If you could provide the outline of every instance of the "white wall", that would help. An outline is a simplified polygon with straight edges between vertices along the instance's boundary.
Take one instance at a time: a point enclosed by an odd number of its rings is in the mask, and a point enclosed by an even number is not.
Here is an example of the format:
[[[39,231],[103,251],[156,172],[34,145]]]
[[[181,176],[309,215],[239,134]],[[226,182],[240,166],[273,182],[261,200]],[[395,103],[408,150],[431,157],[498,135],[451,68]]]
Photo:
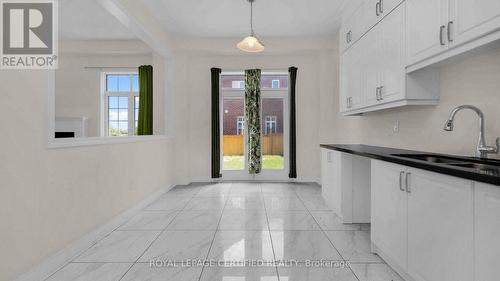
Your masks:
[[[173,167],[173,145],[171,140],[158,140],[145,142],[58,149],[46,149],[47,95],[47,74],[43,71],[12,71],[0,70],[0,103],[2,107],[0,114],[0,128],[2,134],[0,144],[0,280],[9,280],[31,268],[44,258],[105,223],[118,214],[139,202],[160,188],[174,184]]]
[[[457,115],[454,132],[444,132],[443,127],[451,110],[456,106],[463,104],[471,104],[481,108],[484,112],[486,120],[486,135],[488,144],[493,146],[495,138],[500,136],[500,127],[497,122],[500,118],[500,49],[494,49],[463,60],[447,64],[441,68],[441,100],[437,106],[406,107],[367,114],[361,117],[343,117],[338,112],[339,107],[338,98],[338,86],[332,88],[323,94],[325,102],[333,106],[335,110],[334,115],[325,108],[321,109],[325,118],[330,118],[331,122],[326,122],[323,130],[334,132],[321,139],[321,143],[356,143],[412,149],[426,151],[465,155],[473,155],[477,144],[478,128],[478,120],[476,114],[470,111],[461,112]],[[398,119],[400,123],[400,129],[398,133],[393,132],[393,126]],[[334,58],[335,64],[338,68],[338,58]],[[489,155],[499,159],[500,155]]]
[[[176,109],[176,135],[179,141],[175,149],[179,155],[177,165],[184,182],[209,180],[210,176],[211,158],[211,115],[210,68],[218,67],[224,70],[242,70],[252,68],[279,70],[286,70],[291,66],[298,66],[297,91],[297,166],[299,180],[317,181],[320,175],[319,158],[319,147],[321,112],[320,80],[333,81],[334,73],[330,76],[321,74],[322,67],[326,67],[324,61],[329,54],[324,50],[304,51],[288,51],[282,55],[270,53],[248,55],[241,53],[216,54],[196,50],[187,52],[177,51],[175,55]]]

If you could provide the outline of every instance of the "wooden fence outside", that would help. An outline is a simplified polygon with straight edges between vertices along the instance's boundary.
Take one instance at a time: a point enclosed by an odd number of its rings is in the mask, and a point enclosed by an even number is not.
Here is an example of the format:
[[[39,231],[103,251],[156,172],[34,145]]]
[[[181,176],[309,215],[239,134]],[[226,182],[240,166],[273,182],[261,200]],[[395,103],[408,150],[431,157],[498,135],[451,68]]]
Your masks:
[[[244,155],[244,135],[223,135],[223,152],[225,156],[240,156]],[[262,150],[263,155],[283,155],[283,134],[273,134],[271,135],[264,135],[262,138]]]

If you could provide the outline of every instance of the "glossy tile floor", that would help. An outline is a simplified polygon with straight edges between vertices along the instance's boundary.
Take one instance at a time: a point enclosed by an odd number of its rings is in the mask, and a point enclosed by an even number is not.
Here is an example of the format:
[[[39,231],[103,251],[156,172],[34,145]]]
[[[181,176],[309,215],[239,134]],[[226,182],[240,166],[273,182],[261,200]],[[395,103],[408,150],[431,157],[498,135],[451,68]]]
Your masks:
[[[51,281],[75,280],[82,281],[157,280],[194,281],[310,281],[370,281],[403,280],[376,255],[370,253],[370,240],[369,225],[352,225],[342,224],[339,218],[329,210],[321,196],[321,188],[314,184],[254,183],[219,183],[215,184],[196,184],[175,188],[162,196],[120,227],[98,242],[47,279]],[[184,261],[204,261],[227,262],[216,266],[200,264],[186,267]]]

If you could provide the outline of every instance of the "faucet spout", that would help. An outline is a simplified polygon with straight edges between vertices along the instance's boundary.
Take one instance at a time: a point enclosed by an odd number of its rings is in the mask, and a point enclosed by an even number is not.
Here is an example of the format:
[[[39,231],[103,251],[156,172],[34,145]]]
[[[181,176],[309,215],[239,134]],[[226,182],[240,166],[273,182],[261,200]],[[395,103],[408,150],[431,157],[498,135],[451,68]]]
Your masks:
[[[479,129],[478,144],[476,148],[476,157],[487,158],[488,153],[498,153],[499,149],[498,142],[496,147],[491,147],[486,145],[484,129],[484,115],[482,111],[478,108],[474,106],[470,105],[461,105],[452,110],[448,119],[444,127],[444,131],[453,131],[454,127],[454,121],[456,114],[460,111],[464,109],[468,109],[474,111],[478,115],[479,119]]]

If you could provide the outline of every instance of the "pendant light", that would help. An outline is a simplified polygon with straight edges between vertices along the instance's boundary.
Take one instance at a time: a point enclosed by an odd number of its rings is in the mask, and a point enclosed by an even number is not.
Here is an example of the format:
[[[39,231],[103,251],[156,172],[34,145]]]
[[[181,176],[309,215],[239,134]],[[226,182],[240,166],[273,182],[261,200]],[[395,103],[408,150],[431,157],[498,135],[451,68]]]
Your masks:
[[[250,2],[251,7],[250,20],[251,34],[238,43],[237,46],[240,50],[247,52],[255,53],[264,51],[264,46],[255,35],[254,33],[253,26],[253,4],[256,0],[248,0],[246,1]]]

